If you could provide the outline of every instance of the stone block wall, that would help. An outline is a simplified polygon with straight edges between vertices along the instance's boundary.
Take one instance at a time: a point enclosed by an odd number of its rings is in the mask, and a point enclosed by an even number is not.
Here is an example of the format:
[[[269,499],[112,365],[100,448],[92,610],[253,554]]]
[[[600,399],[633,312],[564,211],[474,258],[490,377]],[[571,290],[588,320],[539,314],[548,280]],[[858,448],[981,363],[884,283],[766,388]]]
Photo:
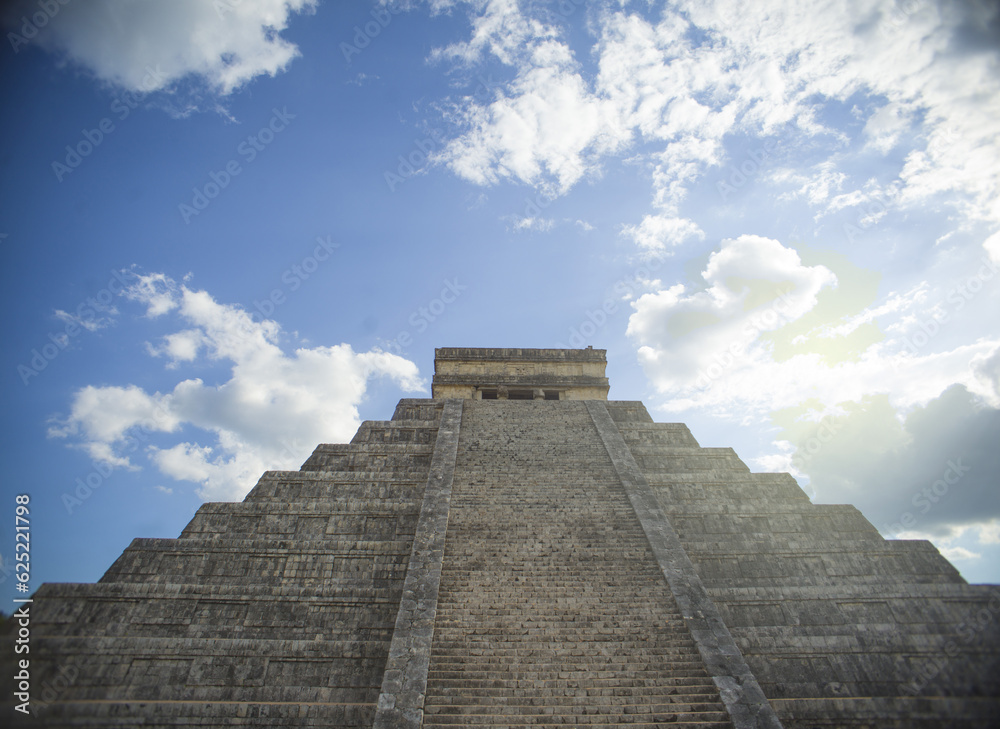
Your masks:
[[[887,540],[852,506],[814,505],[788,474],[752,474],[729,449],[700,448],[683,424],[655,424],[637,412],[642,404],[609,402],[607,406],[751,669],[786,727],[983,727],[1000,725],[1000,586],[969,586],[929,542]]]

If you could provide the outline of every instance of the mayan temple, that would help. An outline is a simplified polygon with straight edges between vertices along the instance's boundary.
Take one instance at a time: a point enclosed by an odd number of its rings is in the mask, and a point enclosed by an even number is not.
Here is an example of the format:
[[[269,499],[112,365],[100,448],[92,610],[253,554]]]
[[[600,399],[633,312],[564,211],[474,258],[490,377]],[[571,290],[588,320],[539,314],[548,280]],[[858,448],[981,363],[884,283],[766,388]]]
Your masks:
[[[267,471],[242,503],[205,503],[177,539],[135,539],[97,584],[46,584],[34,595],[31,646],[35,717],[15,715],[15,726],[80,727],[632,727],[994,727],[1000,724],[1000,587],[971,585],[926,541],[888,541],[852,506],[813,504],[788,473],[752,473],[730,448],[702,448],[683,424],[654,423],[641,402],[610,400],[604,349],[437,349],[431,399],[401,399],[390,421],[365,421],[350,444],[320,444],[299,471]]]

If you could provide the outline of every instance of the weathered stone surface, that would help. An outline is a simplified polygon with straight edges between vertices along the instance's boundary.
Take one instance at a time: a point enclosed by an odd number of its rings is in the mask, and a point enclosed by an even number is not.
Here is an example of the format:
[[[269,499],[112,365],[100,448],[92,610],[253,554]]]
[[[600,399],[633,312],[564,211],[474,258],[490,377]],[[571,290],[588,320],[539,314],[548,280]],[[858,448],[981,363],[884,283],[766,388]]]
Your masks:
[[[738,729],[751,729],[757,727],[773,729],[781,725],[724,623],[718,610],[702,583],[671,524],[662,511],[632,452],[625,443],[604,403],[590,400],[586,406],[614,466],[615,471],[631,502],[656,560],[673,593],[675,600],[710,675],[718,688],[734,725]]]
[[[606,399],[609,387],[605,374],[606,350],[513,349],[438,348],[435,352],[435,373],[432,389],[434,399],[453,398],[480,399],[488,396],[501,399],[515,398],[571,400]]]
[[[584,402],[468,401],[464,413],[425,704],[424,726],[647,725],[733,726],[651,551],[638,519]]]
[[[374,723],[375,729],[417,729],[421,726],[431,644],[436,616],[439,590],[462,415],[462,400],[453,399],[445,401],[428,476],[423,502],[412,545],[412,552],[403,588],[403,596],[397,616]]]
[[[32,675],[39,716],[8,722],[29,727],[333,727],[562,726],[811,727],[996,727],[1000,709],[1000,586],[969,586],[928,542],[885,541],[853,506],[813,505],[789,474],[752,474],[730,448],[701,448],[684,425],[654,423],[641,402],[608,401],[603,350],[496,350],[440,349],[433,399],[403,399],[389,421],[365,421],[350,444],[320,445],[298,472],[266,472],[241,504],[204,504],[178,539],[136,539],[96,585],[44,585],[32,605]],[[13,676],[13,653],[5,642],[0,671]]]
[[[967,585],[954,568],[927,541],[886,541],[853,506],[813,505],[788,474],[750,474],[741,463],[718,464],[718,449],[688,450],[697,443],[680,433],[678,424],[649,424],[634,416],[615,421],[630,450],[642,456],[644,475],[705,588],[760,685],[785,727],[871,727],[989,726],[1000,714],[1000,587]],[[670,467],[670,452],[683,456],[684,467]],[[616,403],[605,405],[613,415]],[[652,452],[661,443],[661,457]]]
[[[319,446],[300,472],[267,472],[243,503],[204,504],[178,539],[136,539],[96,585],[44,585],[35,596],[32,641],[34,686],[54,686],[54,691],[34,694],[45,701],[38,716],[16,721],[25,726],[88,727],[260,726],[265,727],[370,727],[374,719],[437,437],[442,402],[400,402],[395,420],[364,423],[351,445]]]

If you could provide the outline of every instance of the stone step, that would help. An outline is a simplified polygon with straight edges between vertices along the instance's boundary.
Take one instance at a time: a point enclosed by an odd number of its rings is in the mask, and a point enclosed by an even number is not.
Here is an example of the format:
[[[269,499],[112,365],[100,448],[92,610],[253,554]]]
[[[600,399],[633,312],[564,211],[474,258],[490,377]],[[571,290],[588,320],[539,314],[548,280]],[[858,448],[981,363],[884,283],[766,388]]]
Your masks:
[[[693,658],[687,662],[675,661],[650,663],[593,665],[583,662],[565,661],[546,664],[511,664],[505,668],[484,664],[474,664],[470,667],[462,666],[437,666],[432,655],[432,668],[427,677],[438,679],[455,679],[471,681],[482,680],[486,681],[508,677],[513,680],[568,680],[578,673],[581,680],[607,679],[621,682],[637,679],[655,679],[665,676],[702,677],[707,675],[702,660]]]
[[[528,650],[542,651],[549,650],[548,646],[562,645],[569,641],[587,646],[612,647],[618,650],[638,651],[644,648],[673,649],[681,645],[686,646],[695,644],[686,633],[664,634],[658,632],[645,635],[636,630],[630,634],[610,628],[598,630],[585,626],[580,626],[574,629],[562,629],[542,636],[514,635],[506,631],[492,635],[460,633],[456,630],[450,635],[443,630],[436,643],[444,656],[450,651],[462,649],[469,650],[521,651]]]
[[[524,713],[509,714],[505,711],[496,713],[445,715],[438,714],[425,716],[424,727],[498,725],[507,727],[560,725],[593,726],[645,725],[674,727],[686,723],[699,726],[730,726],[726,711],[704,712],[638,711],[639,707],[628,707],[633,710],[629,712],[622,707],[617,712],[612,706],[601,712],[597,709],[576,713],[531,715]]]
[[[460,644],[488,643],[492,645],[508,643],[518,645],[529,641],[544,642],[575,638],[582,642],[595,641],[636,642],[644,645],[652,641],[666,641],[671,645],[677,642],[690,640],[690,634],[685,626],[660,626],[652,629],[631,624],[616,624],[609,622],[596,623],[592,622],[554,621],[543,636],[528,636],[526,631],[531,628],[522,627],[520,632],[514,632],[514,625],[487,627],[469,623],[466,628],[455,621],[443,618],[439,611],[436,632],[437,643],[444,649]]]
[[[375,702],[350,702],[328,703],[296,701],[290,702],[266,702],[257,700],[219,701],[194,701],[190,700],[172,701],[137,700],[133,701],[58,701],[44,705],[38,717],[24,717],[18,712],[11,711],[6,714],[13,717],[12,727],[36,729],[41,726],[52,729],[133,729],[137,726],[147,729],[174,729],[182,727],[265,726],[269,729],[317,729],[321,727],[370,728],[374,719]]]
[[[406,508],[419,508],[426,482],[426,474],[420,473],[396,474],[359,471],[355,472],[333,471],[315,472],[293,471],[271,471],[264,474],[242,503],[247,504],[261,502],[265,503],[315,500],[326,501],[335,506],[339,503],[350,503],[355,500],[361,500],[391,508],[397,501],[405,504]]]
[[[543,696],[550,692],[557,692],[562,696],[579,691],[624,691],[647,691],[651,696],[675,686],[687,691],[689,687],[705,687],[712,696],[718,696],[718,690],[706,673],[699,675],[661,675],[641,677],[634,677],[624,682],[620,676],[580,676],[573,678],[561,677],[540,679],[534,678],[516,678],[509,675],[486,679],[478,679],[473,683],[460,678],[448,678],[436,677],[428,682],[429,692],[432,687],[434,692],[428,694],[428,700],[439,691],[442,696],[464,695],[471,696],[479,694],[485,697],[511,696],[529,692],[533,695]]]
[[[727,716],[724,720],[710,720],[673,715],[663,718],[645,716],[639,717],[632,717],[626,722],[617,717],[609,723],[610,717],[597,715],[591,716],[573,716],[553,716],[544,721],[533,720],[527,721],[522,718],[505,717],[501,724],[509,729],[516,729],[520,727],[571,726],[585,726],[589,729],[614,729],[624,726],[646,729],[678,728],[683,729],[715,729],[719,727],[733,727]],[[447,723],[428,718],[423,723],[422,727],[454,726],[454,723]]]
[[[405,422],[395,421],[363,421],[350,443],[355,444],[392,443],[425,445],[435,443],[438,429],[438,421],[418,421],[410,420]]]
[[[950,729],[995,729],[1000,712],[1000,697],[952,696],[895,696],[865,697],[841,697],[785,699],[772,702],[785,729],[838,729],[842,727],[874,727],[889,729],[939,729],[946,726]]]
[[[417,474],[425,474],[429,468],[433,447],[432,443],[424,445],[392,443],[363,444],[322,444],[317,447],[301,467],[302,471],[322,472],[327,471],[354,471],[397,472]]]
[[[392,422],[422,422],[439,423],[444,403],[440,400],[412,398],[405,398],[398,402],[392,417]]]
[[[706,700],[705,695],[716,697],[718,692],[713,682],[707,677],[699,678],[676,677],[662,680],[654,685],[646,686],[625,686],[576,688],[540,688],[521,682],[521,686],[511,688],[456,686],[436,686],[436,696],[426,698],[428,704],[473,702],[482,697],[493,697],[522,696],[540,699],[551,698],[560,699],[564,697],[598,697],[611,696],[628,697],[632,696],[667,697],[702,702]]]
[[[484,713],[486,706],[511,716],[559,714],[586,714],[607,713],[608,708],[626,713],[640,709],[637,713],[703,713],[725,711],[719,701],[684,701],[671,697],[653,696],[599,696],[534,698],[527,696],[515,696],[495,701],[485,706],[477,696],[461,701],[425,704],[425,714],[437,717],[455,715],[472,715]],[[645,700],[641,707],[631,701],[637,698]]]
[[[680,645],[672,647],[655,647],[627,646],[609,642],[601,644],[590,642],[569,643],[561,642],[551,649],[513,648],[496,648],[489,646],[478,649],[476,653],[469,652],[468,648],[442,649],[436,653],[430,665],[442,668],[453,664],[468,665],[492,665],[507,664],[512,666],[523,664],[557,663],[561,660],[568,659],[576,663],[595,665],[618,663],[633,665],[670,661],[684,657],[691,658],[691,645]]]
[[[426,695],[424,726],[489,725],[506,726],[676,724],[696,715],[708,725],[729,725],[717,691],[708,675],[585,405],[565,403],[557,411],[508,403],[479,405],[474,402],[463,412],[463,445],[457,462]],[[644,414],[627,407],[628,417]],[[707,456],[730,459],[729,452]]]

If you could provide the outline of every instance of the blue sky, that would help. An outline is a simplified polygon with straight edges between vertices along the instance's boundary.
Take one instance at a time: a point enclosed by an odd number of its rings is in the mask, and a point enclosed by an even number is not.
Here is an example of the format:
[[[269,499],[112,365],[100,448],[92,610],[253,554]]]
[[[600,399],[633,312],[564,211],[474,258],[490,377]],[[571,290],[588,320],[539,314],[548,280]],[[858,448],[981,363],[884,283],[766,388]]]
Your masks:
[[[872,0],[842,3],[447,0],[396,2],[37,0],[8,9],[1,69],[0,248],[3,252],[5,504],[21,492],[31,495],[32,581],[96,581],[134,537],[176,537],[203,500],[240,500],[265,469],[297,468],[318,442],[348,442],[362,419],[387,419],[399,397],[428,397],[435,346],[592,347],[607,348],[612,399],[642,399],[658,422],[686,422],[702,446],[732,446],[754,471],[791,471],[816,503],[854,503],[888,537],[931,538],[971,582],[1000,582],[1000,347],[999,20],[993,3]],[[10,571],[14,528],[2,527],[0,551]],[[13,597],[13,572],[0,576]]]

